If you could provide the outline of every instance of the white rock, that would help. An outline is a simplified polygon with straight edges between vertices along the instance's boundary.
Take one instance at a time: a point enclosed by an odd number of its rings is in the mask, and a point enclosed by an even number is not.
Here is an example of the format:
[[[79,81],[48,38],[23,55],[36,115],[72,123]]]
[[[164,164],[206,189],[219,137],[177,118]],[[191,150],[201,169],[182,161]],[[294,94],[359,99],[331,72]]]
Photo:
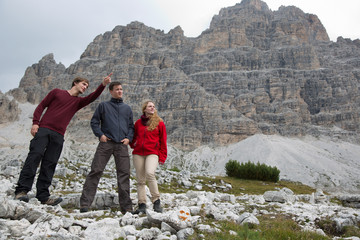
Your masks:
[[[118,238],[124,238],[126,237],[125,233],[121,227],[120,229],[119,221],[115,219],[109,218],[107,218],[90,224],[84,232],[84,237],[87,239],[97,239],[108,240],[106,239],[112,240]]]
[[[181,184],[186,188],[189,188],[193,185],[191,181],[187,180],[181,180]]]
[[[138,230],[136,230],[135,226],[131,225],[125,225],[127,226],[123,226],[122,228],[126,236],[131,235],[135,236],[137,234]]]
[[[80,235],[82,230],[83,229],[79,226],[70,226],[68,229],[69,233],[70,233],[74,235]]]
[[[157,239],[158,236],[162,234],[162,232],[157,228],[151,227],[153,228],[148,229],[146,228],[141,230],[137,233],[136,237],[138,237],[145,240]]]
[[[201,207],[197,206],[189,206],[190,211],[191,215],[199,215],[201,211]]]
[[[239,224],[243,224],[248,223],[258,225],[261,223],[259,221],[253,214],[246,212],[239,216],[239,218],[235,221]]]
[[[198,218],[199,217],[192,217],[189,208],[185,206],[180,206],[174,210],[169,212],[167,216],[166,217],[165,222],[178,231],[178,230],[188,228],[188,227],[192,227],[196,222]]]
[[[3,218],[14,218],[16,207],[16,205],[14,201],[9,201],[7,197],[4,195],[0,195],[0,217]]]
[[[20,219],[22,220],[7,221],[6,224],[9,230],[10,230],[11,236],[18,237],[22,236],[24,233],[24,232],[31,224],[28,220],[24,219]]]
[[[233,231],[234,230],[229,230],[229,234],[232,235],[236,236],[237,234],[238,236],[237,232]]]
[[[290,202],[295,202],[295,197],[290,189],[284,188],[279,191],[266,191],[263,195],[265,201],[270,202],[277,202],[281,203]]]
[[[163,233],[166,232],[170,232],[172,234],[176,234],[176,230],[173,228],[168,224],[164,222],[162,222],[161,225],[161,230]]]
[[[334,220],[336,224],[336,230],[340,232],[344,227],[349,226],[354,226],[355,224],[353,220],[349,217],[350,218],[335,218]]]
[[[191,228],[184,228],[186,229],[181,229],[181,230],[177,232],[177,239],[180,240],[184,240],[188,238],[188,236],[192,235],[194,232],[195,231]]]
[[[198,224],[196,227],[199,231],[208,232],[215,232],[215,228],[214,228],[209,225],[202,224]]]

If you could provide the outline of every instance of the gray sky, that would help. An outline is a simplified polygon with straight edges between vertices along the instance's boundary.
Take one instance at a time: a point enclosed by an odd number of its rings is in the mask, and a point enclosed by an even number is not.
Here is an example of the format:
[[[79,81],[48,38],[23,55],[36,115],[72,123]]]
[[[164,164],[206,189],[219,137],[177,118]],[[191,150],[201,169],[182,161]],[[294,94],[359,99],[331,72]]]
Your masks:
[[[115,26],[120,25],[124,26],[133,21],[143,22],[147,26],[162,30],[166,33],[177,26],[181,26],[186,37],[196,37],[209,27],[210,22],[213,16],[219,13],[221,8],[233,6],[242,0],[103,0],[64,0],[58,1],[52,0],[0,0],[0,90],[4,93],[11,89],[18,87],[20,81],[27,67],[38,62],[45,54],[53,53],[57,63],[61,62],[67,67],[79,59],[81,54],[97,35],[113,30]],[[264,0],[272,11],[276,11],[281,5],[288,6],[293,5],[300,8],[306,13],[316,14],[324,25],[331,40],[335,42],[338,36],[354,40],[360,38],[360,0]]]

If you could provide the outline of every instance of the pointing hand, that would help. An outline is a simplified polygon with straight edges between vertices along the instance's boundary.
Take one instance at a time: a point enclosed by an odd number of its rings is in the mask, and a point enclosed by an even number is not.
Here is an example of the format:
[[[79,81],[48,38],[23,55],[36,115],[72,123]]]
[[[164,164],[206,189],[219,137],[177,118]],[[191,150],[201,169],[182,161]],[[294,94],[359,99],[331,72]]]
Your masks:
[[[111,75],[114,73],[110,73],[108,76],[103,79],[103,83],[101,83],[105,86],[111,82]]]

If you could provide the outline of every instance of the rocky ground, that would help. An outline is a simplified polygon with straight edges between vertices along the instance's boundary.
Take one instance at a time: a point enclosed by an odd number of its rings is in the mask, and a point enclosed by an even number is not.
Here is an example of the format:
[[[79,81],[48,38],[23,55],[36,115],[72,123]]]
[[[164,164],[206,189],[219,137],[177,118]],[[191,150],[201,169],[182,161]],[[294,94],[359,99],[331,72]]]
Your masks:
[[[241,224],[247,223],[259,224],[258,218],[263,215],[272,215],[274,218],[279,215],[287,215],[292,217],[304,231],[312,231],[325,236],[325,232],[317,227],[316,222],[322,219],[330,219],[336,224],[336,228],[341,229],[347,226],[358,226],[360,221],[360,195],[326,195],[319,188],[315,193],[298,195],[288,188],[276,188],[261,195],[255,195],[241,194],[237,196],[227,193],[232,187],[229,183],[212,184],[208,186],[213,191],[205,191],[201,189],[208,184],[200,180],[196,180],[190,172],[184,171],[178,172],[167,170],[159,170],[157,174],[159,178],[159,183],[165,185],[175,181],[182,186],[179,193],[162,193],[161,199],[164,209],[163,213],[155,213],[149,200],[147,206],[147,214],[138,216],[128,213],[124,216],[118,209],[118,200],[115,188],[116,182],[115,177],[110,176],[101,181],[97,195],[92,206],[92,211],[85,213],[79,213],[79,200],[82,182],[75,179],[55,178],[56,186],[52,193],[63,196],[64,200],[60,205],[54,207],[40,204],[36,198],[31,198],[28,203],[13,200],[14,183],[10,179],[2,177],[0,186],[0,239],[117,239],[121,238],[128,239],[185,239],[195,231],[201,232],[224,231],[218,227],[217,222],[222,221],[231,221]],[[134,208],[137,198],[135,188],[136,181],[132,180],[131,185]],[[336,197],[338,204],[331,200]],[[32,190],[29,196],[35,195]],[[236,234],[236,232],[229,232],[229,234]],[[188,190],[190,187],[196,190]],[[350,239],[360,239],[354,237]]]

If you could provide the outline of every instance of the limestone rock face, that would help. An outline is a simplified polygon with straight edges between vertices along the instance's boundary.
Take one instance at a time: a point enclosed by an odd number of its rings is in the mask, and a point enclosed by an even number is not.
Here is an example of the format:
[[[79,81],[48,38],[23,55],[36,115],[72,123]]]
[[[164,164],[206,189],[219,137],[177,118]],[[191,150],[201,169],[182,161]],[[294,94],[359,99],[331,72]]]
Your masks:
[[[14,99],[10,100],[6,95],[0,92],[0,124],[9,122],[14,121],[18,119],[19,111],[18,105],[16,101]]]
[[[27,101],[34,103],[39,103],[49,90],[53,88],[60,88],[60,87],[57,81],[58,76],[65,72],[65,67],[62,63],[58,64],[55,62],[53,54],[48,54],[41,59],[37,64],[33,64],[32,66],[27,68],[23,77],[20,82],[19,88],[22,88],[27,94]],[[71,87],[71,83],[69,87]]]
[[[51,53],[27,69],[19,87],[25,92],[27,101],[37,103],[53,88],[69,89],[73,77],[80,76],[90,79],[90,86],[87,94],[95,89],[104,76],[113,71],[112,80],[122,82],[124,90],[124,101],[133,108],[135,120],[141,115],[140,106],[145,99],[153,99],[160,115],[165,120],[169,142],[180,149],[190,150],[204,144],[212,144],[223,145],[239,141],[257,133],[274,134],[289,136],[318,135],[322,134],[356,140],[360,129],[359,120],[360,42],[341,38],[334,42],[330,41],[325,29],[316,15],[306,13],[295,7],[282,7],[272,12],[265,3],[259,0],[245,0],[234,6],[221,9],[218,15],[214,16],[209,27],[197,38],[187,38],[179,25],[167,33],[147,26],[139,22],[133,22],[125,26],[117,26],[111,31],[99,35],[89,44],[79,60],[66,68],[61,64],[56,63]],[[79,136],[81,131],[91,132],[87,124],[78,124],[77,121],[89,120],[97,104],[111,97],[106,89],[96,102],[78,113],[69,127],[68,131]],[[14,94],[16,99],[21,97]]]

